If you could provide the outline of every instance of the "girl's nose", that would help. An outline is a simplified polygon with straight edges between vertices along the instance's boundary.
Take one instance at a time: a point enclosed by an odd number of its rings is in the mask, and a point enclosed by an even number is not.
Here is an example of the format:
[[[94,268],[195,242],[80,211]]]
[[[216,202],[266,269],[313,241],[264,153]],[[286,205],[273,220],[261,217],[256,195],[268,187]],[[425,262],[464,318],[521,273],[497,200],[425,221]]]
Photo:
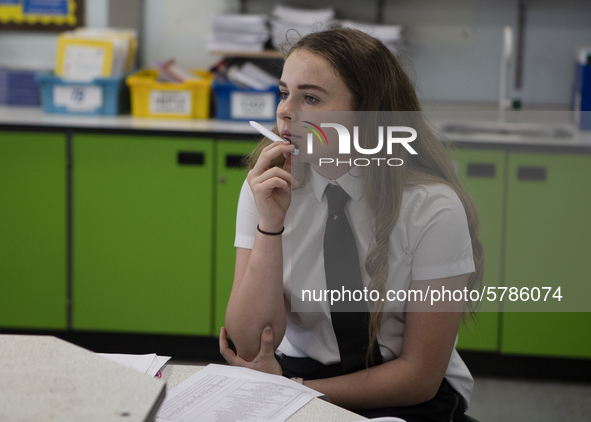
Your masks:
[[[282,100],[279,104],[277,108],[277,116],[278,118],[283,120],[287,120],[291,119],[291,104],[289,96],[287,99]]]

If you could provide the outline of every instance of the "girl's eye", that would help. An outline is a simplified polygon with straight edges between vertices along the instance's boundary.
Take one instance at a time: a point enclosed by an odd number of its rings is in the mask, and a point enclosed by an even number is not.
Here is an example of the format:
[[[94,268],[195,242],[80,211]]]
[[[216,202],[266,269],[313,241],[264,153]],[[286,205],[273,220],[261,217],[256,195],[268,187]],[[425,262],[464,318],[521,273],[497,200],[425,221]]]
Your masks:
[[[305,95],[305,100],[307,103],[314,104],[318,102],[319,100],[316,98],[310,95]]]
[[[284,91],[279,91],[281,92],[277,92],[279,93],[277,94],[281,101],[282,100],[283,100],[287,98],[288,97],[288,93]]]

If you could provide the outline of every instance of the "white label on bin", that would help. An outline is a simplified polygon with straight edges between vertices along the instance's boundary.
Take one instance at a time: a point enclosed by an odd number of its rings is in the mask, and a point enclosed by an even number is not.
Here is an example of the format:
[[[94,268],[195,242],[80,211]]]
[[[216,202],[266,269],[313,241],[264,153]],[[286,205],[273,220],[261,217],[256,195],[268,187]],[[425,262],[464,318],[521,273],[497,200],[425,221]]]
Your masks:
[[[191,91],[185,90],[150,90],[149,105],[150,114],[167,114],[192,115],[192,98]]]
[[[276,95],[274,92],[256,93],[248,92],[232,91],[230,99],[231,105],[231,118],[240,119],[274,119],[276,110]]]
[[[61,85],[55,85],[53,89],[53,102],[55,107],[64,107],[68,110],[75,111],[93,111],[103,106],[103,91],[102,87],[98,86]]]

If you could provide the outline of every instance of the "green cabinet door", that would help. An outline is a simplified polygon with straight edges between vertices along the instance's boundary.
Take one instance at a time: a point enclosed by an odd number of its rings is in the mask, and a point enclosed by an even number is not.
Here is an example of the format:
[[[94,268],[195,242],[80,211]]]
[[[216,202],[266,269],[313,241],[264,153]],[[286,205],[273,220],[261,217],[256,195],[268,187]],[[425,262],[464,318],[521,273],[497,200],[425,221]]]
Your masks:
[[[527,305],[522,302],[504,301],[505,310],[502,323],[502,353],[585,358],[591,358],[591,269],[591,260],[589,256],[589,244],[591,237],[591,190],[588,185],[591,178],[591,155],[528,153],[511,152],[508,169],[508,200],[505,281],[507,286],[537,288],[548,287],[561,287],[562,300],[573,305],[567,309],[581,310],[586,308],[586,312],[511,312],[522,310]]]
[[[67,217],[66,139],[64,134],[0,132],[0,327],[6,328],[55,329],[67,329]]]
[[[458,175],[463,186],[476,204],[480,220],[480,237],[485,250],[485,269],[483,285],[488,286],[498,286],[501,280],[502,235],[505,194],[504,195],[506,163],[507,152],[495,150],[455,149],[453,153],[458,166]],[[464,350],[487,351],[499,351],[498,335],[499,325],[498,303],[482,302],[479,307],[476,320],[469,319],[467,326],[462,324],[460,331],[457,348]]]
[[[95,330],[120,332],[212,335],[212,277],[214,144],[212,140],[140,136],[79,134],[74,137],[73,167],[73,327],[77,330]]]
[[[234,245],[237,207],[240,190],[248,172],[243,166],[242,160],[244,156],[252,151],[256,145],[256,142],[219,140],[217,146],[216,223],[216,264],[215,287],[215,319],[216,333],[225,323],[225,313],[233,281],[235,261],[235,250]]]

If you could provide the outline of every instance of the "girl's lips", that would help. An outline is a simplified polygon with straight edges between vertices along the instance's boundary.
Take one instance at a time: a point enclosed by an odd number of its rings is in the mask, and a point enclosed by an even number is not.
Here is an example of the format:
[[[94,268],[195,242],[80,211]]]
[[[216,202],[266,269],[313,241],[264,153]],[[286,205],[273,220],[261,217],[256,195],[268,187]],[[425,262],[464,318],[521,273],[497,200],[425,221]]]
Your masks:
[[[281,138],[287,139],[291,144],[295,146],[295,150],[291,153],[294,155],[299,155],[299,147],[297,143],[295,143],[293,138],[298,138],[298,136],[292,137],[292,136],[291,132],[287,131],[281,131],[280,134]]]
[[[285,139],[289,140],[289,142],[295,146],[295,151],[293,151],[294,156],[295,155],[299,155],[299,147],[297,143],[295,143],[291,133],[287,131],[282,131],[281,133],[281,137]],[[295,138],[298,138],[298,136],[295,136]]]
[[[295,135],[291,133],[286,131],[287,132],[281,132],[281,136],[282,138],[286,138],[292,142],[293,142],[301,138],[301,136]]]

